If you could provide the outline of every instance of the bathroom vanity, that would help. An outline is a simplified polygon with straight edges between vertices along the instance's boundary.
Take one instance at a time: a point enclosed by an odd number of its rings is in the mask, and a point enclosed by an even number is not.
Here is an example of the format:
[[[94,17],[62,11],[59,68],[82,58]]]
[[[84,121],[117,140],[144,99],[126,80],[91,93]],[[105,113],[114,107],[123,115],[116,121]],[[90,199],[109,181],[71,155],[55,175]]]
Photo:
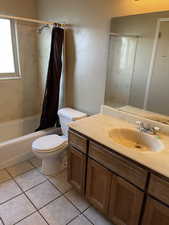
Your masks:
[[[114,143],[114,142],[110,135],[110,131],[116,127],[133,129],[133,125],[123,120],[118,119],[114,119],[109,116],[99,114],[71,124],[69,131],[68,169],[68,180],[79,193],[91,203],[91,205],[103,214],[115,225],[169,225],[169,156],[168,139],[164,137],[160,137],[165,145],[163,151],[143,151],[135,149],[128,149],[121,145]]]

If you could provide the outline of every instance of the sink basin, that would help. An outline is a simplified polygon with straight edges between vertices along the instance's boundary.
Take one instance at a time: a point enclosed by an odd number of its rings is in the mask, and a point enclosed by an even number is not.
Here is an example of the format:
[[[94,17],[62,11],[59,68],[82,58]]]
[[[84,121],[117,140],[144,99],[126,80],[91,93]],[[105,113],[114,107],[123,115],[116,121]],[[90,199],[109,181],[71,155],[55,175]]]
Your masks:
[[[113,142],[121,145],[127,147],[127,148],[145,152],[146,151],[158,152],[163,150],[164,149],[164,145],[160,139],[159,140],[157,136],[155,136],[135,130],[123,128],[114,128],[116,129],[112,129],[109,133],[109,135]]]

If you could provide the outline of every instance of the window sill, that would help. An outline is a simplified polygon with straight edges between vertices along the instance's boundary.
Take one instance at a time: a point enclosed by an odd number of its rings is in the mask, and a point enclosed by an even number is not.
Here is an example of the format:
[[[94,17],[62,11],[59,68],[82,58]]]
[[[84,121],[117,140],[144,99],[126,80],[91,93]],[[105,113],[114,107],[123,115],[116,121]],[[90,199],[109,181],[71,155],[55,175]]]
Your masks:
[[[0,76],[0,81],[3,80],[19,80],[23,78],[20,76],[13,76],[9,77],[11,76],[3,77]]]

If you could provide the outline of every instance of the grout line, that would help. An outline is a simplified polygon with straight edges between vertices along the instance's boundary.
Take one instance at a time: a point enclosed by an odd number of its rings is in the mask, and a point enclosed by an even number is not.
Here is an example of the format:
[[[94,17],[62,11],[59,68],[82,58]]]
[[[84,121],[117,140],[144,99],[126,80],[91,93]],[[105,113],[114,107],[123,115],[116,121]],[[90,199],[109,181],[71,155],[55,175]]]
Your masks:
[[[5,225],[5,224],[2,218],[0,216],[0,223],[1,221],[3,225]]]
[[[13,176],[15,175],[12,175],[8,169],[9,168],[5,168],[5,169],[12,178],[14,178],[22,175],[26,173],[32,171],[30,170],[36,169],[29,161],[25,161],[23,162],[28,162],[32,165],[30,166],[33,166],[33,168],[31,168],[24,172],[21,172],[20,174]],[[18,164],[19,164],[19,163],[18,162]],[[17,165],[17,164],[16,163],[16,165]]]
[[[12,178],[12,179],[16,179],[15,178],[23,175],[31,171],[36,169],[37,168],[32,168],[27,171],[21,173],[15,176],[14,177],[11,173],[10,175],[10,171],[9,173],[7,169],[6,169],[8,173]]]
[[[79,213],[80,214],[70,220],[66,225],[67,225],[77,218],[81,215],[83,215],[83,212],[85,212],[89,207],[83,211],[81,211],[71,200],[64,195],[65,199],[69,201],[74,207],[75,208],[78,210]],[[87,221],[91,222],[90,220]],[[66,193],[65,192],[65,194],[66,194]],[[93,224],[94,223],[92,223],[92,224]]]
[[[77,209],[80,214],[79,215],[75,217],[66,224],[66,225],[70,223],[74,220],[79,216],[82,215],[93,225],[94,225],[92,221],[86,216],[83,214],[89,207],[90,209],[90,206],[85,209],[86,210],[81,211],[70,199],[65,196],[66,193],[70,192],[73,188],[70,188],[68,191],[64,192],[59,189],[55,184],[51,182],[49,178],[47,176],[47,180],[58,190],[63,194],[59,197],[63,197],[62,196],[72,204],[70,205],[74,205],[72,206]],[[61,171],[60,175],[62,173]],[[55,178],[57,176],[56,174]],[[57,199],[56,197],[55,201]]]
[[[3,169],[5,170],[11,179],[13,179],[12,175],[8,172],[7,168]]]
[[[22,191],[21,193],[16,195],[5,201],[0,203],[0,206],[8,202],[9,201],[10,201],[18,197],[24,193]]]
[[[65,196],[64,195],[65,199],[67,199],[69,202],[70,203],[81,213],[79,214],[82,214],[81,210],[68,198]]]
[[[41,213],[42,212],[37,211],[38,214],[43,218],[47,225],[50,225],[46,219]]]
[[[47,206],[53,202],[61,197],[63,197],[63,194],[62,194],[58,196],[54,199],[50,201],[38,209],[37,210],[39,211]],[[31,200],[30,199],[30,201],[31,201]]]
[[[85,215],[85,214],[81,214],[93,225],[95,224]],[[83,213],[86,211],[88,211],[86,210],[90,208],[90,207],[86,209]]]
[[[67,192],[64,192],[60,189],[48,178],[47,179],[57,190],[63,194],[64,194],[70,191],[72,189],[65,191]]]
[[[46,182],[48,180],[45,180],[41,182],[28,189],[24,190],[21,188],[22,189],[24,193],[29,191],[38,186]],[[17,181],[15,182],[19,185],[17,182]]]
[[[29,201],[30,201],[33,206],[36,210],[36,212],[38,212],[45,221],[48,225],[50,225],[43,216],[44,215],[41,215],[41,214],[36,206],[31,200],[30,198],[29,200],[29,198],[26,194],[25,192],[24,194],[28,200]]]
[[[70,223],[78,218],[81,214],[78,215],[73,218],[67,223],[65,225],[71,224]]]
[[[31,159],[28,160],[31,165],[35,168],[38,169],[40,167],[35,166],[31,161]],[[33,159],[33,158],[32,157],[32,159]]]
[[[83,216],[92,224],[90,225],[94,225],[94,223],[87,217],[83,214],[89,207],[86,209],[78,215],[73,218],[67,223],[66,224],[66,225],[70,224],[70,223],[78,218],[78,217]],[[73,206],[74,206],[74,205],[73,204]]]
[[[32,214],[34,214],[37,210],[36,207],[34,207],[34,204],[32,204],[32,202],[27,198],[27,196],[23,190],[13,177],[8,173],[8,171],[7,172],[8,174],[12,177],[12,179],[16,184],[19,188],[21,190],[22,193],[20,195],[24,195],[33,206],[34,208],[35,208],[35,211],[21,219],[22,219],[16,222],[14,225],[20,222],[19,222],[32,215]],[[17,196],[13,197],[13,199],[16,198]],[[18,195],[19,196],[19,195]],[[9,201],[9,200],[8,200]]]
[[[83,214],[90,206],[84,210],[82,211],[68,198],[65,195],[73,189],[71,188],[65,192],[61,191],[50,179],[49,177],[45,176],[39,171],[37,167],[35,167],[30,161],[30,164],[35,168],[30,169],[30,170],[18,175],[19,176],[24,174],[34,169],[35,169],[46,178],[44,181],[32,187],[27,190],[24,191],[20,186],[15,179],[17,176],[11,176],[13,175],[9,173],[7,169],[5,169],[8,174],[13,181],[14,181],[21,191],[21,193],[6,201],[0,204],[0,205],[5,203],[12,199],[13,199],[23,194],[33,206],[35,209],[35,211],[23,218],[19,221],[17,221],[14,225],[18,223],[28,217],[37,212],[43,218],[45,222],[49,225],[49,224],[41,213],[40,210],[42,209],[56,200],[61,197],[64,197],[79,213],[79,214],[70,220],[66,225],[71,223],[71,222],[77,218],[81,215],[82,215],[92,224],[94,223],[84,214]],[[60,195],[58,196],[54,199],[47,203],[42,207],[38,209],[35,205],[29,198],[26,193],[27,192],[35,187],[36,187],[46,182],[47,181],[51,183],[49,184],[52,184],[56,190],[60,192]],[[61,172],[54,176],[55,177],[56,177],[64,172],[62,170]]]
[[[35,211],[30,214],[21,219],[12,225],[15,225],[19,223],[25,219],[29,217],[38,211]]]

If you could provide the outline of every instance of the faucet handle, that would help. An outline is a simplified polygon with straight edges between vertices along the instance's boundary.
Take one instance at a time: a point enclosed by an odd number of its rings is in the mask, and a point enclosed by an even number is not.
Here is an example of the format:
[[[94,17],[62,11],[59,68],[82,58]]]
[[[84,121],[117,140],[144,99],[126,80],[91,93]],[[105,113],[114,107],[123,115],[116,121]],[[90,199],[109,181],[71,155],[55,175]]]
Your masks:
[[[138,124],[138,128],[140,131],[144,130],[144,125],[142,121],[136,121],[137,126]]]
[[[143,123],[140,121],[136,121],[137,126],[138,125],[141,125]]]
[[[161,131],[160,130],[160,128],[158,127],[154,127],[154,130],[157,132]]]
[[[152,127],[151,130],[155,136],[160,130],[160,128],[158,127]]]
[[[136,121],[136,124],[140,127],[144,127],[144,125],[142,121]]]

